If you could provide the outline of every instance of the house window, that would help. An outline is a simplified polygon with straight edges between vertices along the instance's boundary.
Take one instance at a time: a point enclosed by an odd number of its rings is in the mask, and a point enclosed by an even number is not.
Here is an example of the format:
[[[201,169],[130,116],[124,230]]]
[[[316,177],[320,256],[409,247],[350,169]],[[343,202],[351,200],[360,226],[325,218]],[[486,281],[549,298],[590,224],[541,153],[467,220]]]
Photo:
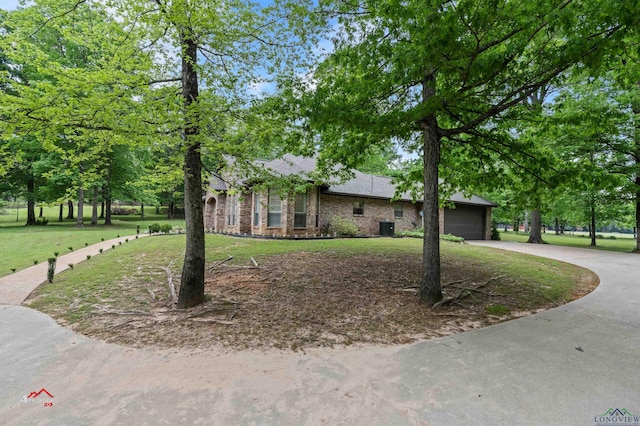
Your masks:
[[[233,194],[228,196],[227,213],[227,225],[228,225],[232,226],[236,224],[237,198],[237,195]]]
[[[253,216],[254,226],[259,226],[260,224],[260,196],[257,192],[254,195],[254,211]]]
[[[268,195],[268,208],[267,227],[281,227],[282,206],[282,202],[280,196],[276,192],[269,188]]]
[[[364,215],[364,201],[354,201],[353,204],[353,215],[357,215],[360,216]]]
[[[403,206],[401,203],[398,203],[394,204],[394,218],[403,218]]]
[[[306,228],[307,199],[306,193],[299,193],[295,195],[294,220],[294,228]]]

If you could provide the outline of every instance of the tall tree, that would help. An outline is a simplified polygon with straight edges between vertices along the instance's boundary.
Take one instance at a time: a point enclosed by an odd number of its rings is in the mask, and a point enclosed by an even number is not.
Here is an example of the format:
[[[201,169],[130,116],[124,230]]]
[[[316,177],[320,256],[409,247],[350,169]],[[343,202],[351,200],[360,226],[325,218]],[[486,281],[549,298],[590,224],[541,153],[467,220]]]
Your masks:
[[[184,308],[204,301],[204,229],[203,224],[201,154],[205,146],[218,157],[227,154],[251,156],[251,143],[212,138],[212,130],[220,130],[238,121],[252,99],[252,87],[277,71],[287,68],[292,75],[304,50],[310,47],[308,29],[315,24],[305,1],[277,1],[265,8],[245,0],[111,0],[104,2],[89,2],[73,0],[35,0],[31,6],[10,13],[11,29],[0,41],[0,50],[6,53],[10,62],[40,70],[44,77],[28,84],[16,78],[8,81],[15,93],[4,92],[0,98],[0,109],[11,119],[2,121],[2,135],[34,133],[47,149],[59,150],[64,159],[79,167],[83,163],[86,171],[78,176],[76,185],[79,190],[92,181],[88,165],[99,156],[102,134],[108,133],[125,137],[135,144],[165,144],[181,150],[183,157],[187,244],[178,306]],[[60,140],[73,142],[68,149],[60,145]]]
[[[369,146],[399,143],[405,150],[418,153],[423,157],[424,216],[423,273],[420,289],[420,298],[431,305],[441,300],[439,232],[439,211],[441,196],[438,186],[440,168],[456,168],[451,152],[463,153],[481,166],[484,159],[498,153],[507,155],[510,161],[531,164],[532,156],[523,154],[530,150],[512,137],[503,122],[509,110],[577,62],[595,62],[605,48],[616,43],[627,28],[638,24],[638,5],[630,5],[625,0],[607,2],[606,7],[594,0],[570,1],[537,0],[529,2],[465,0],[455,2],[435,0],[395,2],[363,1],[357,3],[326,0],[323,4],[336,14],[341,32],[335,36],[335,50],[306,81],[310,94],[302,109],[308,125],[322,134],[322,157],[338,161],[348,167],[357,166],[360,152],[367,152]],[[465,187],[458,181],[452,181],[449,186]]]

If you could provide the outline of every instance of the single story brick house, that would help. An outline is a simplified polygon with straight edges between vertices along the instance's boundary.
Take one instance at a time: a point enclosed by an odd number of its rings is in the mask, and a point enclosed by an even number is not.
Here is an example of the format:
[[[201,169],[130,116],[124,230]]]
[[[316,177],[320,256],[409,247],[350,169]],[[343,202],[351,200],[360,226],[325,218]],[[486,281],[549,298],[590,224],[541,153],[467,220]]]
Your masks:
[[[355,171],[352,179],[339,184],[309,185],[307,191],[283,196],[275,188],[257,189],[246,183],[242,184],[242,188],[231,191],[230,184],[218,176],[213,176],[205,196],[205,227],[206,231],[263,236],[308,236],[325,234],[330,220],[335,216],[350,218],[363,235],[392,235],[396,232],[416,229],[422,226],[421,201],[413,202],[409,194],[402,194],[398,200],[391,201],[395,194],[395,188],[390,178],[372,175]],[[460,192],[449,198],[456,208],[446,207],[440,210],[440,232],[478,240],[491,238],[491,210],[496,204],[477,196],[466,197]],[[261,163],[265,168],[281,176],[298,175],[303,177],[308,176],[316,169],[316,159],[286,155],[282,158]]]

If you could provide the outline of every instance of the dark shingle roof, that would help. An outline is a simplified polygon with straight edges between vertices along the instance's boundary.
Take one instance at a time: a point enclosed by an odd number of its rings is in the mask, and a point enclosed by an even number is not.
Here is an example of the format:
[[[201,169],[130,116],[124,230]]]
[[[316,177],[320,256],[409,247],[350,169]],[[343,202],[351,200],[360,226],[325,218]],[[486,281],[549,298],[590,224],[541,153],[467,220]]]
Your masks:
[[[390,177],[377,176],[356,171],[354,171],[354,177],[347,181],[335,184],[328,184],[328,188],[324,193],[331,194],[363,197],[368,198],[390,199],[394,197],[396,188]],[[302,177],[311,179],[311,175],[316,169],[316,160],[313,158],[301,157],[288,154],[276,160],[262,162],[263,165],[277,174],[284,175],[298,174]],[[474,195],[467,197],[461,193],[456,193],[448,199],[457,203],[465,204],[491,206],[496,206],[496,204],[483,198]],[[400,199],[406,201],[412,201],[411,194],[407,192],[400,195]]]

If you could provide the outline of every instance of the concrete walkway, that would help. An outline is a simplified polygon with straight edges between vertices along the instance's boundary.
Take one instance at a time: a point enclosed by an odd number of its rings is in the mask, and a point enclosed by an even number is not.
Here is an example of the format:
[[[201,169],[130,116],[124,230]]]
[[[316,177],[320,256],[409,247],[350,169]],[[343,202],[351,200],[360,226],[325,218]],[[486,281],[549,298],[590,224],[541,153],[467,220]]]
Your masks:
[[[0,277],[0,304],[20,305],[40,284],[47,280],[48,262],[43,262],[33,266],[4,277]],[[55,272],[57,274],[65,270],[69,269],[69,264],[76,264],[86,260],[87,255],[94,256],[100,254],[100,248],[104,251],[111,250],[113,245],[117,245],[126,241],[135,239],[136,235],[121,237],[101,242],[69,253],[58,257]],[[148,234],[142,234],[138,237],[148,236]]]
[[[277,352],[220,354],[205,351],[194,352],[137,350],[90,340],[56,325],[49,317],[24,307],[0,305],[0,423],[7,424],[74,424],[333,425],[496,425],[593,425],[608,409],[623,409],[640,416],[640,255],[511,243],[490,243],[496,247],[538,254],[589,267],[601,276],[601,285],[591,294],[580,300],[536,315],[461,334],[405,346],[315,350],[304,353]],[[23,396],[45,388],[54,398],[39,396],[37,403],[20,402]]]

